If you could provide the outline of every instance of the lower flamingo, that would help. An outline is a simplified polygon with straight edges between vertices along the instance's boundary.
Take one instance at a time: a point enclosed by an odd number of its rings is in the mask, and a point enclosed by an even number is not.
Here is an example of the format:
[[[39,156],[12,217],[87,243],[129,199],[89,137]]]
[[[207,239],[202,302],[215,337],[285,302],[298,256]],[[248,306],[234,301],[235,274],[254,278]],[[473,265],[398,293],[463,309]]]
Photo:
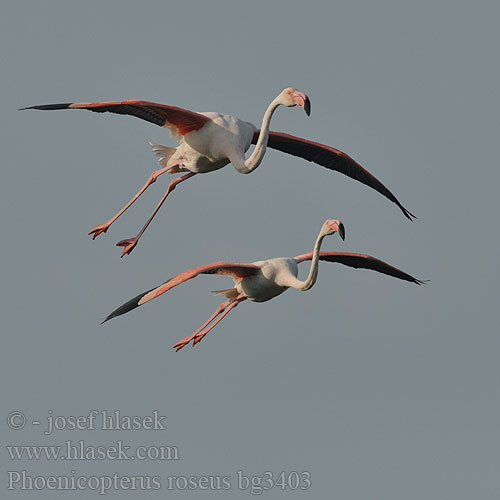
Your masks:
[[[220,304],[212,316],[191,335],[172,346],[178,351],[192,341],[194,346],[199,342],[232,310],[246,299],[256,302],[265,302],[281,294],[290,287],[300,290],[308,290],[316,283],[319,261],[336,262],[355,268],[370,269],[393,277],[421,285],[423,282],[404,272],[380,260],[368,255],[340,252],[319,252],[324,237],[338,232],[341,238],[345,238],[344,226],[340,220],[326,220],[316,240],[313,251],[293,257],[276,258],[250,263],[217,262],[189,270],[170,279],[161,285],[139,295],[124,304],[107,316],[104,322],[128,312],[148,302],[180,284],[201,274],[212,274],[227,275],[233,278],[235,287],[211,292],[217,295],[225,296],[228,300]],[[298,264],[307,260],[312,260],[308,276],[304,281],[298,280]]]

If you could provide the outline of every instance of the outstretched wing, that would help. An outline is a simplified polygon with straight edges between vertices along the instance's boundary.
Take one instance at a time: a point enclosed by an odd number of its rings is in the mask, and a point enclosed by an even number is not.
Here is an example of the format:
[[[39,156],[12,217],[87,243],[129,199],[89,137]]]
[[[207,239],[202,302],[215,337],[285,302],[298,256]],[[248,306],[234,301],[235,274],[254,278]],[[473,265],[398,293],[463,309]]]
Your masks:
[[[350,267],[362,269],[368,269],[400,279],[420,285],[426,282],[417,279],[403,271],[392,266],[383,261],[368,255],[343,252],[320,252],[319,259],[324,261],[340,263]],[[299,263],[308,260],[312,259],[313,252],[309,252],[295,257]]]
[[[365,169],[349,156],[338,149],[291,135],[279,132],[269,131],[268,147],[299,157],[318,164],[332,170],[337,171],[362,183],[374,189],[397,205],[408,219],[411,220],[416,217],[406,209],[398,200],[389,189],[384,186],[378,179]],[[252,144],[257,142],[260,130],[257,130],[254,134]]]
[[[254,275],[258,273],[260,268],[253,264],[220,262],[216,262],[208,265],[198,267],[184,272],[168,280],[161,285],[138,295],[119,307],[105,318],[103,323],[115,317],[128,312],[156,298],[162,294],[186,281],[191,279],[201,274],[212,274],[227,275],[236,279]]]
[[[97,102],[87,103],[69,103],[42,105],[32,106],[19,109],[21,110],[32,109],[43,110],[84,109],[100,113],[109,112],[118,114],[129,115],[137,117],[163,127],[169,128],[173,135],[177,136],[186,134],[192,131],[202,128],[210,119],[204,115],[181,108],[147,101],[137,100],[128,100],[124,101]]]

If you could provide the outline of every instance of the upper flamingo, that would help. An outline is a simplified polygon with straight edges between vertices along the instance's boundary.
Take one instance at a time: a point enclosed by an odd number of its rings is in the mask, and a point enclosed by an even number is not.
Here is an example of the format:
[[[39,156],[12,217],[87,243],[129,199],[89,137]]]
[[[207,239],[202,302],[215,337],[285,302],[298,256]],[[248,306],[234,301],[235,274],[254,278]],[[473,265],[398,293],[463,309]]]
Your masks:
[[[130,311],[154,299],[180,284],[201,274],[212,274],[227,275],[233,278],[235,287],[212,292],[230,299],[220,304],[214,314],[199,328],[192,334],[173,346],[177,351],[192,341],[194,346],[239,303],[247,299],[256,302],[265,302],[281,294],[291,287],[303,291],[308,290],[315,284],[318,274],[319,260],[341,263],[351,267],[369,269],[417,284],[423,284],[420,280],[382,261],[368,255],[340,252],[319,252],[324,238],[337,232],[343,240],[346,232],[340,220],[326,220],[322,227],[311,252],[294,257],[276,258],[248,263],[217,262],[189,270],[170,279],[161,285],[138,295],[112,312],[103,322]],[[304,281],[298,280],[298,264],[306,260],[312,260],[308,276]],[[220,315],[219,319],[213,320]]]
[[[124,247],[122,256],[131,252],[147,227],[171,191],[181,182],[199,173],[211,172],[232,163],[239,172],[247,174],[256,169],[260,164],[268,146],[305,159],[342,173],[371,187],[396,204],[408,219],[414,217],[382,183],[346,154],[334,148],[279,132],[271,132],[269,128],[272,115],[280,105],[291,107],[298,105],[304,108],[306,113],[310,115],[310,101],[306,94],[291,87],[285,89],[273,100],[265,111],[260,130],[250,123],[229,115],[212,112],[199,113],[173,106],[138,100],[84,103],[70,103],[33,106],[21,109],[55,110],[66,109],[85,109],[95,112],[107,112],[132,115],[166,128],[179,140],[179,146],[175,148],[152,144],[153,149],[159,157],[159,163],[162,168],[152,173],[145,184],[123,209],[105,223],[98,225],[89,232],[94,238],[100,234],[105,233],[111,224],[131,206],[144,191],[161,175],[166,172],[172,173],[190,172],[173,180],[152,215],[136,237],[120,241],[118,245]],[[251,155],[245,159],[245,154],[252,143],[257,145]]]

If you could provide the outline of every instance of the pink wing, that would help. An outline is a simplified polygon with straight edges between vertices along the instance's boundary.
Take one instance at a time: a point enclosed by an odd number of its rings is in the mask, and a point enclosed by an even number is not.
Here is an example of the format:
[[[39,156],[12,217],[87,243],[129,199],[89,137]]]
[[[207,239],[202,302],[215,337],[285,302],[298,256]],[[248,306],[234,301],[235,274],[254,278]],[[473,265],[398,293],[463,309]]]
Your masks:
[[[362,183],[374,189],[397,205],[408,219],[412,220],[415,216],[404,207],[392,193],[389,189],[384,186],[378,179],[365,169],[349,156],[343,152],[332,147],[280,132],[275,132],[271,131],[269,135],[268,147],[299,157],[318,164],[332,170],[337,171]],[[254,134],[252,143],[256,143],[260,132],[258,129]]]
[[[380,260],[368,255],[343,252],[320,252],[319,259],[324,261],[341,263],[342,264],[350,267],[362,269],[368,269],[400,279],[420,285],[426,282],[417,279],[401,270],[394,267]],[[295,257],[300,263],[306,260],[311,260],[313,252],[309,252]]]
[[[174,136],[184,135],[192,131],[202,128],[210,119],[203,115],[178,107],[139,100],[127,100],[125,101],[95,102],[89,103],[66,103],[58,104],[40,105],[23,108],[21,110],[29,109],[46,110],[77,109],[84,109],[100,113],[107,112],[135,116],[160,126],[169,128]]]
[[[237,279],[257,274],[261,269],[254,264],[238,263],[230,263],[221,261],[195,268],[184,272],[168,280],[161,285],[150,290],[142,293],[127,302],[108,315],[102,323],[132,310],[147,302],[156,298],[162,294],[184,282],[193,278],[201,274],[212,274],[227,275]]]

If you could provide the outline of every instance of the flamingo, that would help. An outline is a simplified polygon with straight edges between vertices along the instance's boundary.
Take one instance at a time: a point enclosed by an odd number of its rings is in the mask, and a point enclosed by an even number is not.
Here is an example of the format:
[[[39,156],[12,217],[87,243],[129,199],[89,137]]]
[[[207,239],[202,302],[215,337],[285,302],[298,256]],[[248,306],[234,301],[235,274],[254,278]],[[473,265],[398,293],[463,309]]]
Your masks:
[[[220,304],[212,316],[192,334],[175,344],[173,347],[177,352],[191,342],[195,345],[199,342],[232,310],[247,299],[254,302],[265,302],[283,293],[289,288],[305,291],[313,287],[317,279],[319,260],[339,263],[355,268],[369,269],[420,285],[424,282],[380,260],[368,255],[342,252],[319,252],[324,238],[337,232],[344,241],[345,235],[344,226],[340,220],[331,219],[324,222],[311,252],[292,257],[282,257],[248,263],[218,262],[198,267],[184,272],[168,280],[159,286],[138,295],[119,307],[106,317],[102,323],[128,312],[156,298],[180,284],[201,274],[229,275],[234,281],[234,288],[212,291],[215,295],[225,296],[228,300]],[[298,280],[298,264],[311,259],[309,274],[304,281]]]
[[[310,115],[310,101],[307,94],[290,87],[285,89],[273,100],[265,111],[260,130],[250,123],[229,115],[212,112],[198,113],[174,106],[139,100],[81,103],[67,103],[31,106],[20,109],[52,110],[73,109],[84,109],[99,113],[108,112],[134,116],[169,129],[172,135],[178,139],[180,144],[177,148],[150,143],[161,167],[152,173],[137,194],[110,220],[93,228],[89,233],[94,239],[108,229],[144,192],[161,175],[167,172],[171,174],[189,172],[172,180],[153,213],[136,237],[122,240],[116,245],[123,247],[122,256],[130,253],[170,193],[181,183],[197,174],[211,172],[231,163],[239,173],[249,174],[261,164],[267,146],[321,165],[331,170],[340,172],[376,190],[398,206],[405,216],[412,221],[414,217],[380,181],[345,153],[331,147],[287,134],[268,130],[273,113],[280,105],[291,107],[298,105],[304,108],[306,114]],[[255,144],[255,149],[246,160],[245,155],[251,144]]]

